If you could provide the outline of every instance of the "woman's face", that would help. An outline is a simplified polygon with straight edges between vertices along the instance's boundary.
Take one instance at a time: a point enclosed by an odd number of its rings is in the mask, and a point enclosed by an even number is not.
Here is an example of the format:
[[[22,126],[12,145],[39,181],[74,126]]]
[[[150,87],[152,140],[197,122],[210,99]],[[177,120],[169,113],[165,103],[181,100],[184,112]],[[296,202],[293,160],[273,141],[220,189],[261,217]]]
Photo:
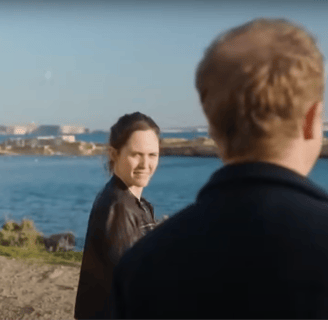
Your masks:
[[[157,168],[159,157],[159,139],[153,130],[147,130],[143,131],[139,130],[140,131],[134,131],[127,142],[120,150],[120,152],[115,154],[114,159],[114,173],[129,187],[143,187],[147,186],[151,177]]]

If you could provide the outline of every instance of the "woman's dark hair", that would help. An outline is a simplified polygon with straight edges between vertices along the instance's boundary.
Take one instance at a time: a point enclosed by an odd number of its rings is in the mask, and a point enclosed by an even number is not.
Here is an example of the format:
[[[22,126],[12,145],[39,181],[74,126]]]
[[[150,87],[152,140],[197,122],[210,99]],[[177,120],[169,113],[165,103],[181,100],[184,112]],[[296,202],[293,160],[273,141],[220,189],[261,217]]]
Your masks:
[[[131,114],[126,114],[118,119],[118,121],[110,128],[109,145],[110,146],[116,149],[119,153],[121,148],[125,145],[133,133],[133,132],[141,130],[141,131],[152,130],[154,131],[160,141],[160,129],[153,119],[139,112],[136,112]],[[111,174],[113,172],[113,168],[114,162],[109,158],[109,170]]]

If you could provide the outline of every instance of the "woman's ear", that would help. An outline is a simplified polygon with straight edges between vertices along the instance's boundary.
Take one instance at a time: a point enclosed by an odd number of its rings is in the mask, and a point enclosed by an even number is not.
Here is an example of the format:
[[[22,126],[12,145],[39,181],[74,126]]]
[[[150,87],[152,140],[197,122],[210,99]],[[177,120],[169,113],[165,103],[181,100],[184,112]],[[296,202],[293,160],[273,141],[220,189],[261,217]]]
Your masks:
[[[117,158],[117,151],[114,147],[110,146],[108,148],[108,154],[111,161],[115,162]]]

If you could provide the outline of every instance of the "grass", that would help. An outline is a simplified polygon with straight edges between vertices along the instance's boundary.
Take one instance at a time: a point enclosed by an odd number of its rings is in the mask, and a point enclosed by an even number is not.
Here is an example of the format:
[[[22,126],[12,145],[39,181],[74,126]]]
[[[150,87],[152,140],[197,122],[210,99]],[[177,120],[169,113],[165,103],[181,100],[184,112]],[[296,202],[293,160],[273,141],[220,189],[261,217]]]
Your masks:
[[[82,257],[83,253],[81,252],[67,251],[69,252],[47,252],[44,248],[40,247],[34,248],[29,248],[10,246],[6,246],[0,245],[0,255],[16,259],[34,262],[43,264],[45,263],[55,265],[60,265],[73,266],[80,267],[82,261]]]
[[[12,221],[8,221],[4,224],[0,233],[0,255],[10,258],[18,259],[27,261],[31,261],[43,264],[44,263],[56,265],[79,266],[81,265],[83,252],[68,251],[66,252],[61,251],[57,252],[48,252],[45,247],[42,241],[42,234],[35,227],[33,221],[29,220],[23,220],[19,223]]]
[[[55,265],[63,265],[80,267],[82,260],[83,252],[68,251],[66,252],[61,251],[57,252],[48,252],[42,242],[42,234],[35,227],[33,221],[29,220],[23,220],[19,223],[12,221],[8,221],[5,223],[0,231],[0,256],[34,262],[43,264],[45,263]],[[167,219],[169,216],[164,216],[162,220],[156,222],[159,224]]]

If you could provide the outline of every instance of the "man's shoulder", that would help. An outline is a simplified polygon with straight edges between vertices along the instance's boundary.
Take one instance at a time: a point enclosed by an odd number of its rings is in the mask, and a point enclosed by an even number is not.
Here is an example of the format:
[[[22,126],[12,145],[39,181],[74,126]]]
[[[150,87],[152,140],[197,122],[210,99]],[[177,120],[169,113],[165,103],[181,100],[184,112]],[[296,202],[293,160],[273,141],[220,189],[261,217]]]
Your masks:
[[[273,193],[280,190],[280,192],[293,195],[303,197],[305,202],[307,197],[314,199],[320,202],[328,202],[328,193],[308,178],[292,170],[285,167],[270,163],[262,162],[251,162],[249,163],[242,163],[227,165],[213,173],[209,181],[199,192],[197,199],[208,200],[217,194],[218,190],[234,193],[235,190],[241,190],[261,202],[261,198],[256,196],[254,190],[265,190],[269,193]],[[287,201],[289,200],[282,196],[282,198]]]
[[[128,252],[125,258],[128,262],[147,260],[146,257],[163,256],[176,257],[181,248],[192,251],[195,247],[208,249],[209,241],[219,241],[223,237],[227,237],[241,228],[247,223],[249,227],[255,225],[260,221],[267,230],[274,232],[282,226],[302,226],[310,232],[316,232],[316,226],[319,222],[328,233],[328,198],[326,193],[309,180],[285,169],[263,164],[231,167],[224,170],[218,170],[200,192],[195,202],[173,216],[142,239]],[[261,234],[260,229],[255,229]]]

